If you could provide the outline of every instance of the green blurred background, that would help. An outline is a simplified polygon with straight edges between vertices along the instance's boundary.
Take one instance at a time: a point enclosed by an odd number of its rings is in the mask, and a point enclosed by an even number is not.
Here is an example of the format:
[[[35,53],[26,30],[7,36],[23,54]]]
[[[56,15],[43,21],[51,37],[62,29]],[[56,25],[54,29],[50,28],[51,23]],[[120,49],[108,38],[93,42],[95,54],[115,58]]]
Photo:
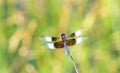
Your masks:
[[[120,0],[0,0],[0,73],[75,73],[75,71],[71,61],[70,61],[69,57],[65,55],[64,49],[51,50],[46,48],[42,48],[43,42],[37,38],[40,36],[60,36],[60,34],[64,32],[69,34],[72,33],[77,30],[84,27],[87,31],[86,33],[89,38],[78,45],[73,46],[69,48],[77,64],[78,69],[80,73],[120,73]]]

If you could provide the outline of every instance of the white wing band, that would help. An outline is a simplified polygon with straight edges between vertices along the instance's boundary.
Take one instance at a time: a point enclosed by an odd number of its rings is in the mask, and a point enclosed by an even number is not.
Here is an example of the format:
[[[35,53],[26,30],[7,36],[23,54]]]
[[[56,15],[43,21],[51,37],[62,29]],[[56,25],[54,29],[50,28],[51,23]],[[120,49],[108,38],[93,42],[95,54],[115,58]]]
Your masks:
[[[49,43],[48,42],[47,47],[51,49],[55,49],[54,44],[55,43]]]
[[[75,34],[77,36],[78,36],[83,32],[79,30],[80,31],[76,31]]]
[[[82,38],[76,38],[76,44],[80,44],[78,43],[82,42]]]
[[[52,40],[52,38],[50,37],[44,37],[46,41],[51,42]]]

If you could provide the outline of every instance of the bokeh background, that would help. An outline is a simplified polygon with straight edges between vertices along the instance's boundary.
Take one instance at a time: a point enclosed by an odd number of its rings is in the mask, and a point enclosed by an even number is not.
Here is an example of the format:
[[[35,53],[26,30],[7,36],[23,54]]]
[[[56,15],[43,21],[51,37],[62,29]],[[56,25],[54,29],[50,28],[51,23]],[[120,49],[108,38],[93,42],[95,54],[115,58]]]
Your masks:
[[[42,48],[43,42],[37,38],[41,36],[60,36],[61,33],[65,33],[69,34],[74,32],[79,29],[84,28],[88,30],[84,33],[87,35],[88,39],[77,45],[70,47],[69,48],[69,49],[73,56],[76,62],[79,73],[120,73],[120,0],[0,0],[0,73],[75,73],[75,71],[71,61],[70,61],[69,57],[65,55],[64,49],[51,50],[47,48]]]

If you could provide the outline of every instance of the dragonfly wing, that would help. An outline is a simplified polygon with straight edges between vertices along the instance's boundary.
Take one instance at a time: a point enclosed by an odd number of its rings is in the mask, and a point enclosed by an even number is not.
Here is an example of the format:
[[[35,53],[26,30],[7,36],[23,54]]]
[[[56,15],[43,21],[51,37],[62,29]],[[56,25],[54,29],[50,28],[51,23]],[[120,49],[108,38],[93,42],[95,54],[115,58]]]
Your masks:
[[[81,35],[85,30],[86,29],[81,29],[73,33],[69,36],[68,37],[72,38],[73,37],[77,37]]]
[[[67,41],[67,45],[70,46],[75,45],[76,44],[76,40],[74,39],[68,39]]]
[[[79,38],[68,39],[67,42],[68,47],[69,46],[73,46],[73,45],[81,43],[81,42],[87,38],[83,37],[77,37]]]
[[[63,48],[64,47],[64,43],[61,41],[57,42],[52,42],[45,45],[50,49],[54,49]]]
[[[60,40],[60,37],[56,37],[44,36],[46,37],[44,37],[42,36],[38,38],[47,42],[52,42]]]

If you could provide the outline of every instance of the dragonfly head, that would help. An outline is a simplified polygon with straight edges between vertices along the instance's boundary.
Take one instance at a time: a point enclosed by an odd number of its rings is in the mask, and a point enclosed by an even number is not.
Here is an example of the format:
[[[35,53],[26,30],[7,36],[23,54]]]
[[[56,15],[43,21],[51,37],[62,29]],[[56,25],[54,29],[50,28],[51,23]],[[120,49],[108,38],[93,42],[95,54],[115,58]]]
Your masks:
[[[65,41],[66,39],[66,37],[64,33],[62,34],[61,35],[62,41]]]

